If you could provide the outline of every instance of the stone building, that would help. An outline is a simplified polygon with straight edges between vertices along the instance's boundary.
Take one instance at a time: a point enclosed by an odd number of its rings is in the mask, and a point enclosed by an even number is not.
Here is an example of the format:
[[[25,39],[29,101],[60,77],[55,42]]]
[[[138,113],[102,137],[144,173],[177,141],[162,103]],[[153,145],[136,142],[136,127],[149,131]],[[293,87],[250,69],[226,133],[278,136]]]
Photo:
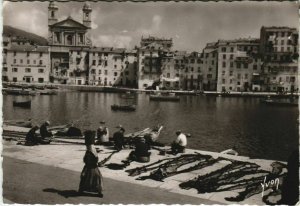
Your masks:
[[[12,44],[9,49],[6,50],[6,65],[3,69],[2,78],[5,81],[35,83],[48,83],[49,81],[50,68],[49,61],[49,46],[39,46],[28,44],[17,45],[19,44]]]
[[[184,72],[182,72],[183,83],[182,88],[186,90],[202,90],[203,70],[202,72],[203,66],[203,62],[201,57],[201,53],[195,52],[193,52],[184,56]]]
[[[89,57],[90,61],[89,66],[90,70],[89,71],[89,84],[93,85],[110,86],[116,86],[137,87],[137,55],[135,50],[130,51],[125,49],[119,48],[108,48],[102,47],[96,48],[97,47],[90,49]]]
[[[160,84],[162,72],[162,58],[166,57],[171,55],[172,43],[172,39],[162,39],[153,37],[145,38],[142,37],[140,45],[142,46],[138,50],[138,89],[144,89],[157,86]]]
[[[58,9],[54,2],[50,2],[48,9],[48,44],[50,47],[50,55],[51,73],[50,80],[51,82],[60,83],[87,84],[88,80],[86,75],[87,71],[86,60],[85,56],[88,52],[86,48],[92,47],[91,36],[91,15],[92,9],[88,4],[84,4],[82,11],[82,23],[75,20],[70,16],[64,20],[58,21],[57,13]],[[72,60],[70,64],[70,55],[73,59],[76,58],[81,58],[81,62],[78,64]],[[71,54],[72,50],[76,51],[80,50],[84,50],[78,56],[74,57],[75,53]]]
[[[225,40],[221,40],[217,42],[218,49],[217,58],[218,56],[217,64],[218,62],[217,81],[217,91],[219,92],[242,91],[261,90],[260,80],[261,66],[261,60],[259,56],[259,39],[250,39]]]
[[[202,73],[203,71],[202,80],[202,89],[205,91],[215,91],[217,87],[217,83],[218,65],[218,46],[217,42],[212,42],[214,43],[208,43],[201,53],[201,59],[203,63],[202,66]]]
[[[282,27],[262,27],[260,33],[260,52],[263,58],[263,67],[262,76],[263,74],[264,87],[263,85],[265,91],[282,92],[291,92],[298,91],[299,87],[298,86],[298,32],[296,28]]]

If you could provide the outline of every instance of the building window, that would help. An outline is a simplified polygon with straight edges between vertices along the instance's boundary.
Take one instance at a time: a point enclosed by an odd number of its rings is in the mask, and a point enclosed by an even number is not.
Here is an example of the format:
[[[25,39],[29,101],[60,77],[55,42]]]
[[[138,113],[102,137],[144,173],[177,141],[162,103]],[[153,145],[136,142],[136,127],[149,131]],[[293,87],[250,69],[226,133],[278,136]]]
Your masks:
[[[248,74],[245,74],[245,79],[248,79]]]
[[[39,63],[41,66],[43,64],[43,60],[40,60]]]
[[[99,69],[98,74],[101,75],[101,70],[100,71]]]
[[[257,70],[257,65],[253,65],[253,70]]]
[[[83,43],[84,41],[84,39],[83,34],[80,34],[79,37],[79,43]]]
[[[68,35],[67,38],[67,44],[69,45],[73,45],[73,36],[72,35]]]
[[[170,78],[170,73],[167,73],[167,78]]]
[[[76,64],[79,65],[81,61],[81,59],[80,58],[76,58]]]
[[[17,60],[15,59],[14,58],[13,63],[16,64]]]
[[[118,76],[118,73],[116,72],[114,72],[114,76]]]
[[[22,64],[23,63],[23,59],[20,59],[20,63]]]
[[[223,62],[222,65],[223,68],[227,67],[226,66],[226,62]]]
[[[225,84],[226,82],[226,80],[224,79],[222,79],[222,84]]]
[[[211,63],[212,63],[213,66],[214,64],[214,60],[213,59]]]
[[[18,72],[18,68],[12,68],[12,72]]]
[[[3,72],[7,72],[8,70],[8,68],[7,67],[3,67]]]
[[[27,52],[27,57],[29,57],[30,56],[30,52]]]
[[[230,84],[234,83],[233,82],[232,78],[231,80],[230,78]]]
[[[233,62],[230,62],[230,68],[233,68]]]
[[[230,52],[234,52],[234,48],[232,46],[230,49]]]
[[[17,78],[15,77],[13,77],[13,82],[17,82]]]
[[[30,64],[30,60],[28,58],[27,63],[28,64]]]
[[[237,77],[239,79],[241,79],[241,74],[238,74]]]
[[[44,82],[44,78],[38,78],[38,82],[41,83],[43,83]]]
[[[223,59],[226,59],[226,54],[223,54]]]
[[[247,69],[248,67],[248,63],[244,63],[244,68]]]
[[[43,53],[41,51],[39,56],[42,57],[43,55]]]
[[[31,72],[31,68],[25,68],[25,72],[28,73],[30,73]]]
[[[38,73],[44,73],[44,69],[40,68],[39,70],[38,68]]]
[[[289,76],[286,77],[286,82],[289,82]]]
[[[237,66],[238,69],[241,68],[241,62],[240,64],[238,61]]]
[[[224,52],[226,52],[226,47],[222,47],[221,51]]]
[[[225,75],[225,71],[222,71],[222,75]]]
[[[105,70],[104,73],[106,76],[108,74],[107,70]]]
[[[93,60],[92,65],[96,65],[96,60]]]
[[[13,52],[14,56],[16,56],[16,52],[15,51]]]
[[[232,76],[233,75],[233,71],[230,71],[230,76]]]
[[[36,64],[36,60],[33,60],[33,64]]]
[[[230,57],[230,59],[233,59],[233,54],[231,54]]]
[[[117,65],[114,65],[114,68],[117,69]]]
[[[281,40],[281,45],[284,45],[284,40]]]

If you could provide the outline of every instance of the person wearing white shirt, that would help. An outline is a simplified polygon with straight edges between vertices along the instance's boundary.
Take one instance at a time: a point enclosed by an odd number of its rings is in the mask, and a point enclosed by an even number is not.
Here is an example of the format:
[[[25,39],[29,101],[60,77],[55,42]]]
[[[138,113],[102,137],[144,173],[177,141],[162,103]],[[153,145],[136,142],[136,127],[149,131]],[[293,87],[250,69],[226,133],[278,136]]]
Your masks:
[[[172,143],[171,148],[173,154],[182,153],[186,152],[185,151],[185,148],[187,144],[187,139],[186,135],[181,132],[182,131],[177,131],[176,134],[177,136],[176,140]]]

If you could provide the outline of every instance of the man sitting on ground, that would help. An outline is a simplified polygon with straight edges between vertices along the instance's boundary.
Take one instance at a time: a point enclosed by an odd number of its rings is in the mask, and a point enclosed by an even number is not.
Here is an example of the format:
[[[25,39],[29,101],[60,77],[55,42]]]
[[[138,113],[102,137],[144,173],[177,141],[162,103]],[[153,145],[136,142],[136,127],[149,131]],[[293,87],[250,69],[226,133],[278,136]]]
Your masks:
[[[36,134],[36,132],[39,128],[38,126],[34,126],[33,128],[29,130],[29,131],[26,135],[26,140],[25,145],[30,146],[41,144],[50,144],[51,141],[49,140],[43,139]]]
[[[114,145],[115,149],[119,151],[123,149],[121,148],[123,148],[125,143],[124,139],[124,135],[125,129],[121,126],[118,127],[120,128],[119,131],[115,132],[113,136]]]
[[[40,134],[42,139],[48,138],[53,136],[51,132],[49,132],[47,127],[51,124],[49,123],[51,122],[47,121],[40,127]]]
[[[151,152],[149,152],[150,148],[150,145],[146,143],[146,142],[145,138],[141,137],[137,142],[135,145],[135,150],[130,153],[129,156],[126,161],[121,161],[123,162],[127,165],[131,164],[130,163],[130,162],[135,161],[143,163],[151,161],[150,160],[150,158]]]
[[[172,154],[184,153],[185,152],[185,148],[187,144],[187,139],[186,135],[181,132],[182,131],[177,131],[176,133],[177,137],[175,141],[172,143],[171,148]]]
[[[32,127],[26,135],[25,141],[26,139],[25,145],[30,146],[37,145],[39,141],[38,137],[36,133],[36,131],[40,128],[37,126],[33,126],[35,127]]]

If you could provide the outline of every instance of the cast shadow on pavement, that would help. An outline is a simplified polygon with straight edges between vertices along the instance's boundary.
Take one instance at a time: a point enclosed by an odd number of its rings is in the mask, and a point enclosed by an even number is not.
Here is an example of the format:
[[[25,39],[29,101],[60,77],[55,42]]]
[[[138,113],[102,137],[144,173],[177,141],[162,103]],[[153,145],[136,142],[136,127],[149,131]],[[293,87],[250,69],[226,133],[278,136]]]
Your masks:
[[[84,196],[89,196],[96,197],[100,196],[98,194],[86,193],[78,193],[78,191],[74,190],[59,190],[52,188],[47,188],[42,190],[44,191],[42,192],[47,192],[56,193],[64,197],[65,198],[73,197]]]

